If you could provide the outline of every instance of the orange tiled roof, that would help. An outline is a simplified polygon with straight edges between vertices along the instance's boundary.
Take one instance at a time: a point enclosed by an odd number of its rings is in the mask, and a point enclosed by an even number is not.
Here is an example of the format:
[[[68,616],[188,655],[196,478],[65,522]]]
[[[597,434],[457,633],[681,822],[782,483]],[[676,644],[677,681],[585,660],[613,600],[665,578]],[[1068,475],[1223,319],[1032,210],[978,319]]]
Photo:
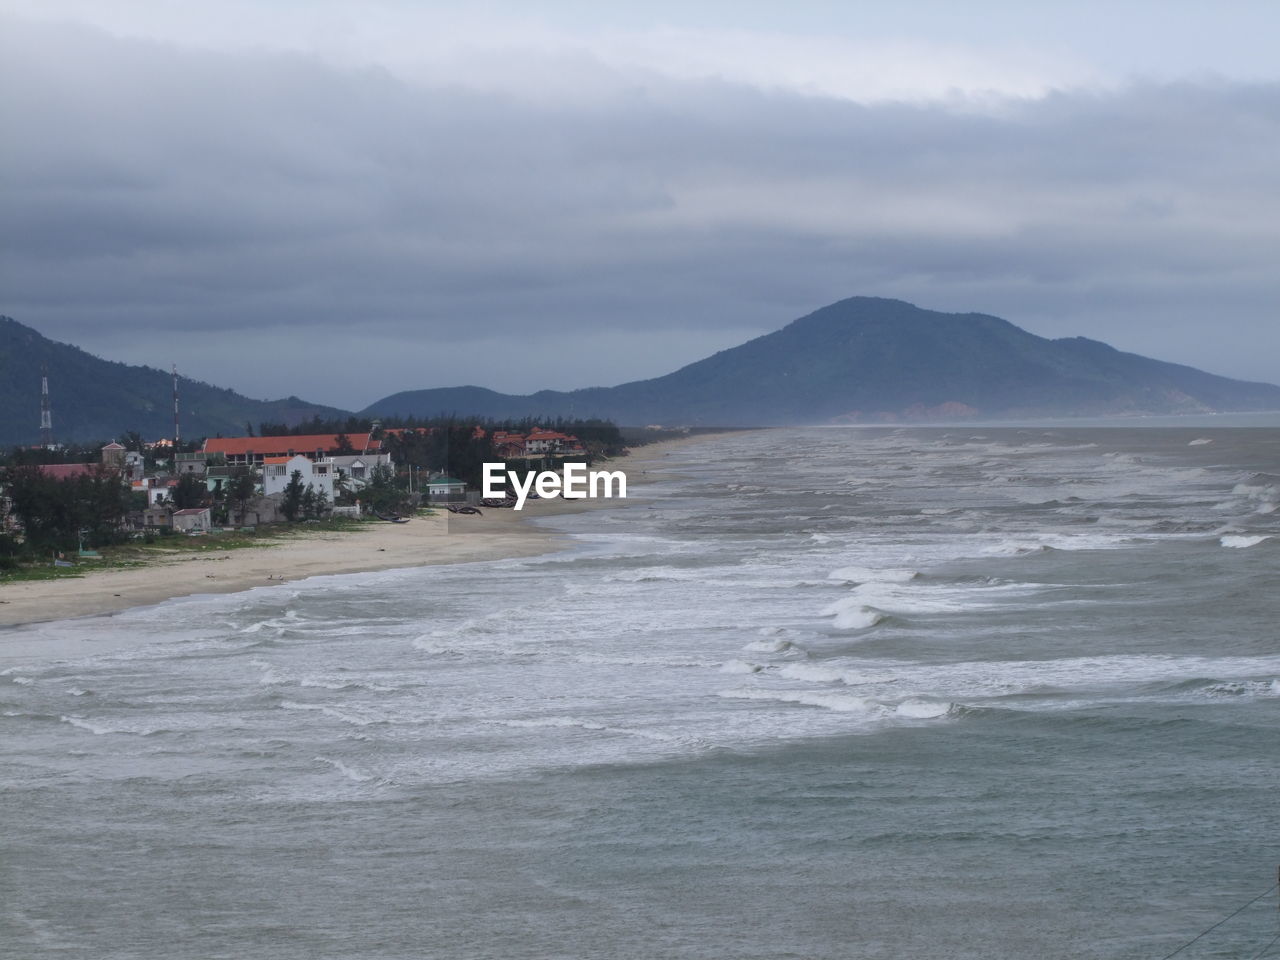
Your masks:
[[[74,463],[72,464],[41,464],[38,468],[43,475],[60,480],[70,479],[79,476],[89,474],[97,464]]]
[[[330,451],[338,446],[337,434],[269,437],[248,437],[210,438],[205,441],[203,449],[204,453],[221,453],[231,456],[242,456],[251,452],[256,455],[271,456],[287,456],[289,452],[309,454],[319,450]],[[347,434],[351,447],[358,453],[380,451],[382,441],[370,439],[368,433]]]

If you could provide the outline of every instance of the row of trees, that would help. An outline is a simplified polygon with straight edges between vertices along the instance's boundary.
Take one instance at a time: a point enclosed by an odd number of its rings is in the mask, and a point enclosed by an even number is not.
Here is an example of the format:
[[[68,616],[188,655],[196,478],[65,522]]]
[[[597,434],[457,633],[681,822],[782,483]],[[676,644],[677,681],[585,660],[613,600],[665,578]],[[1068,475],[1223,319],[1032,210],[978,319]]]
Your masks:
[[[96,546],[117,542],[123,538],[124,520],[129,511],[145,508],[145,496],[136,494],[120,483],[118,472],[98,465],[81,475],[63,479],[47,476],[36,466],[26,465],[7,470],[4,488],[13,513],[23,526],[27,546],[31,551],[76,549],[81,541]]]

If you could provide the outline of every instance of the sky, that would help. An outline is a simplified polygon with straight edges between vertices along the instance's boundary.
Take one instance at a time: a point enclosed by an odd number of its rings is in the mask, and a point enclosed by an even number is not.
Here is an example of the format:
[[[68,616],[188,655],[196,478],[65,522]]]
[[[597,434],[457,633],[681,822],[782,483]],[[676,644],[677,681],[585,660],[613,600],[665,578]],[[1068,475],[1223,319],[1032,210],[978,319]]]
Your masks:
[[[262,399],[291,395],[355,410],[398,390],[473,384],[513,393],[613,384],[663,374],[851,295],[897,297],[934,310],[996,314],[1044,337],[1087,336],[1133,351],[1249,380],[1280,381],[1280,16],[1274,2],[843,2],[451,3],[378,1],[0,0],[0,313],[108,359],[164,367]]]

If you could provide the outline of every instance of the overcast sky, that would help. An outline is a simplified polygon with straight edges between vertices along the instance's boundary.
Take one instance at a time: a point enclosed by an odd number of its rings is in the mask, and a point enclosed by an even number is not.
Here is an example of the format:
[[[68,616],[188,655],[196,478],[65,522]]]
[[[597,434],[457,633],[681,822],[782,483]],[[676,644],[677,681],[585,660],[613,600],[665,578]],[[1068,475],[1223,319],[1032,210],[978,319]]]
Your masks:
[[[994,313],[1043,336],[1087,335],[1127,349],[1241,378],[1280,382],[1280,8],[1273,2],[1077,2],[499,3],[322,2],[0,0],[1,313],[110,359],[166,367],[261,398],[288,394],[355,409],[397,390],[472,383],[510,392],[616,383],[665,373],[849,295],[892,296],[942,311]]]

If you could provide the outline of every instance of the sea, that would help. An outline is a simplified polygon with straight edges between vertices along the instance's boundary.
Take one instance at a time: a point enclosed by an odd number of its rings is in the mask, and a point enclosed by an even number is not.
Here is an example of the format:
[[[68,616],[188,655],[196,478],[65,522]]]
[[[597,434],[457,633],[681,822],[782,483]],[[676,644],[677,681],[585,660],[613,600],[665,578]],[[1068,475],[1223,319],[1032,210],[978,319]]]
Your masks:
[[[824,958],[1166,958],[1277,956],[1280,843],[1280,428],[1035,425],[1031,427],[817,428],[739,432],[700,438],[636,467],[629,501],[537,521],[567,535],[563,550],[537,557],[338,576],[0,631],[0,955],[9,958],[386,958],[817,960]]]

